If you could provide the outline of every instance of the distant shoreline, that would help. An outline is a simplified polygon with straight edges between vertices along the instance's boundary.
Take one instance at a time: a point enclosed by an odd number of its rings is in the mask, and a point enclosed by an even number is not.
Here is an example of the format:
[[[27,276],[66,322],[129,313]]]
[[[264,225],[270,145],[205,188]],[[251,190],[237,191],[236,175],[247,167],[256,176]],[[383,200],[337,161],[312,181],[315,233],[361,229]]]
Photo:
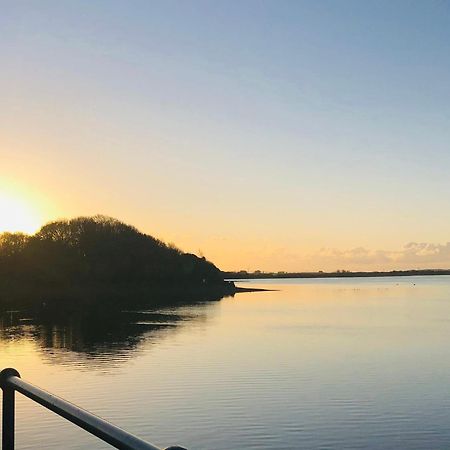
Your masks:
[[[321,278],[363,278],[386,277],[400,277],[423,276],[429,276],[450,275],[450,269],[424,269],[422,270],[402,270],[388,271],[373,271],[369,272],[361,271],[354,272],[350,271],[324,272],[248,272],[244,271],[234,272],[223,272],[224,278],[228,280],[259,279],[275,279],[298,278],[308,279]]]

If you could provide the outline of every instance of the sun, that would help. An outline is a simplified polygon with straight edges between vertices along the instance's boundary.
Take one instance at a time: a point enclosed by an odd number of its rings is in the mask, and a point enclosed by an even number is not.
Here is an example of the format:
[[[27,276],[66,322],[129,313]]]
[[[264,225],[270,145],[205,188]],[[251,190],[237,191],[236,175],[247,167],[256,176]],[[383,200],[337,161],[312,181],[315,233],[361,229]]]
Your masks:
[[[0,232],[22,232],[30,234],[34,233],[40,227],[40,220],[39,216],[31,204],[27,202],[23,199],[17,196],[7,193],[0,192]]]

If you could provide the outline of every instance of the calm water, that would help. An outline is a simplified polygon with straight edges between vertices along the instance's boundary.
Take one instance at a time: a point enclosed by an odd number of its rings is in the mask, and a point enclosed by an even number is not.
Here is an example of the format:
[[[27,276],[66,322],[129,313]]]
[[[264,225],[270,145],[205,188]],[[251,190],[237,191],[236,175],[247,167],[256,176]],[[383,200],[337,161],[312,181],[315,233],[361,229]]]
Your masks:
[[[16,313],[3,318],[0,327],[0,366],[15,366],[25,379],[66,398],[161,446],[179,443],[191,449],[227,450],[242,449],[450,449],[450,277],[416,277],[408,278],[261,281],[248,281],[240,285],[272,288],[278,291],[240,294],[217,302],[155,311],[123,312],[120,320],[107,321],[100,318],[64,326],[40,322]],[[92,449],[109,448],[87,434],[19,396],[17,414],[18,449]]]

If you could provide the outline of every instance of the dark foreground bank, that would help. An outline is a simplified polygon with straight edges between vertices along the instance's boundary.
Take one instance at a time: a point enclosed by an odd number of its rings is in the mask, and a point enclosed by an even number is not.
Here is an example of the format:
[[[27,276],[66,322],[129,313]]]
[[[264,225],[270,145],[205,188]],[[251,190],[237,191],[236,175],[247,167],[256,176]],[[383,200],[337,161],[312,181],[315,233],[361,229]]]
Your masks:
[[[4,233],[0,235],[0,307],[17,307],[23,305],[40,307],[58,304],[71,307],[98,302],[102,304],[119,303],[135,298],[144,299],[150,304],[158,302],[171,302],[173,298],[218,298],[235,293],[234,283],[224,281],[223,273],[211,262],[201,257],[180,250],[115,219],[102,216],[95,216],[56,221],[43,226],[36,234],[30,236],[22,233]]]

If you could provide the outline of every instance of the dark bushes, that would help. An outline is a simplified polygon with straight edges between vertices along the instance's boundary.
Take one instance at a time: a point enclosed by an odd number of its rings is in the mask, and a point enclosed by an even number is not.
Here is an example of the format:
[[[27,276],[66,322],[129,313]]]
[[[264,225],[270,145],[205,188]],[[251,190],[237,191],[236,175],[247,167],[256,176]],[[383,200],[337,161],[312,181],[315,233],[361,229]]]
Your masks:
[[[23,283],[37,287],[48,286],[54,287],[89,286],[95,285],[122,286],[134,285],[151,287],[176,286],[189,288],[221,286],[225,285],[220,270],[211,262],[192,254],[188,254],[153,237],[140,232],[135,228],[112,218],[98,215],[93,217],[81,217],[69,220],[60,220],[46,224],[35,235],[29,236],[19,233],[4,233],[0,235],[0,287],[15,285]]]

